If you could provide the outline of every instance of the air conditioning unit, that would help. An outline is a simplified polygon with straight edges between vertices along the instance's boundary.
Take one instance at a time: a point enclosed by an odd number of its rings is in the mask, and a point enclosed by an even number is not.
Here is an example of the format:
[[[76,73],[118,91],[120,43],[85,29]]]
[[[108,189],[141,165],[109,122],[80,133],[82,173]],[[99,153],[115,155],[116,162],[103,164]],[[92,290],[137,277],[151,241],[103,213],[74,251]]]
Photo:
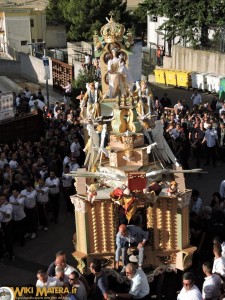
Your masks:
[[[153,22],[157,22],[158,20],[157,16],[151,16],[150,21]]]

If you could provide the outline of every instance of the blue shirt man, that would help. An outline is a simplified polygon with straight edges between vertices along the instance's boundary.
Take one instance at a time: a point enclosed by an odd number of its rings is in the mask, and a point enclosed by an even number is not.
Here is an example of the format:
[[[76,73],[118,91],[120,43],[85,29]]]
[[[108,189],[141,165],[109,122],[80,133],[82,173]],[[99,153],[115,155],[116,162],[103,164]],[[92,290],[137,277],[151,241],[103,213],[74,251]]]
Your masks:
[[[138,263],[140,268],[142,267],[144,256],[144,246],[148,238],[148,232],[135,225],[126,225],[122,224],[119,226],[119,230],[116,236],[116,247],[117,245],[115,261],[116,261],[116,268],[120,267],[119,266],[119,262],[121,253],[122,251],[122,262],[123,266],[122,273],[125,269],[125,265],[127,264],[128,256],[127,251],[130,246],[137,246],[139,253]]]

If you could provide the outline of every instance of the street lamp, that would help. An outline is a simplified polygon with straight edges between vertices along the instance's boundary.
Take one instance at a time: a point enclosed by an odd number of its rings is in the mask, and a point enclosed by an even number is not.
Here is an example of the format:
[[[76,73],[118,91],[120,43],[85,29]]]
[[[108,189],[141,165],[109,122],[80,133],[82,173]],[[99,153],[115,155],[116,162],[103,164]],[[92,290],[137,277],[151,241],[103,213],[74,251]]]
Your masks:
[[[152,56],[152,44],[154,46],[158,46],[154,43],[152,42],[149,42],[150,47],[149,45],[150,49],[149,53],[150,59],[149,65],[150,69],[150,72],[152,72],[152,59],[153,61]]]
[[[46,89],[47,105],[47,110],[49,110],[49,88],[48,81],[50,78],[50,72],[49,63],[49,59],[46,55],[46,42],[45,41],[41,42],[33,43],[29,43],[27,44],[32,46],[32,48],[36,48],[36,46],[41,45],[43,46],[43,54],[42,58],[44,67],[45,73],[44,79],[46,80]]]

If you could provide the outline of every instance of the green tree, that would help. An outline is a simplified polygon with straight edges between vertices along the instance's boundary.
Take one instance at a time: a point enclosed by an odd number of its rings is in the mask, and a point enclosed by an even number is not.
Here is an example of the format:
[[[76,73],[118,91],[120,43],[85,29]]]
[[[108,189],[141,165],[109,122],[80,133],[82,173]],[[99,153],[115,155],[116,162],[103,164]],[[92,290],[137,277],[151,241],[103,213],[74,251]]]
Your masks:
[[[86,91],[86,83],[94,82],[97,81],[97,80],[94,68],[89,71],[81,70],[80,69],[77,76],[75,80],[74,80],[72,85],[74,90],[76,90],[76,93],[79,94],[80,94],[81,91]]]
[[[49,10],[47,12],[49,16],[48,18],[55,19],[59,18],[62,19],[69,24],[68,31],[68,38],[71,40],[92,40],[92,37],[95,30],[99,31],[102,26],[106,23],[106,17],[110,18],[109,17],[109,13],[113,10],[113,17],[116,21],[120,21],[126,26],[131,24],[129,14],[126,10],[126,1],[120,0],[50,0]]]
[[[167,17],[168,21],[161,25],[159,29],[161,30],[165,30],[165,39],[169,41],[178,36],[183,37],[186,41],[191,43],[195,46],[200,45],[203,47],[209,47],[209,38],[208,34],[211,27],[218,29],[225,24],[224,13],[225,15],[225,0],[170,0],[172,1],[164,0],[145,0],[141,5],[147,10],[150,15],[163,16]]]
[[[59,2],[62,0],[49,0],[48,7],[47,5],[46,12],[47,20],[49,23],[58,24],[66,24],[66,20],[65,19],[62,15],[59,6]]]
[[[147,11],[145,7],[141,5],[139,5],[132,13],[131,15],[132,19],[132,30],[134,31],[135,35],[136,36],[141,37],[142,41],[144,42],[147,31]]]

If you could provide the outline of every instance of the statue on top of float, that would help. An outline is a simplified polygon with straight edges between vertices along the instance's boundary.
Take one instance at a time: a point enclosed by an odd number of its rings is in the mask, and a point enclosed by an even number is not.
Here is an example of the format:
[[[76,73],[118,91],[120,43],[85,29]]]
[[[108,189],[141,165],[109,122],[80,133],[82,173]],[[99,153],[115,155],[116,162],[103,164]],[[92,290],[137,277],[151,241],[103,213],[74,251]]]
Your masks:
[[[116,47],[111,50],[112,55],[108,62],[108,76],[109,86],[108,97],[110,98],[114,98],[118,96],[129,96],[132,91],[134,83],[132,76],[130,72],[126,66],[126,63],[122,53],[118,54],[118,50]]]

